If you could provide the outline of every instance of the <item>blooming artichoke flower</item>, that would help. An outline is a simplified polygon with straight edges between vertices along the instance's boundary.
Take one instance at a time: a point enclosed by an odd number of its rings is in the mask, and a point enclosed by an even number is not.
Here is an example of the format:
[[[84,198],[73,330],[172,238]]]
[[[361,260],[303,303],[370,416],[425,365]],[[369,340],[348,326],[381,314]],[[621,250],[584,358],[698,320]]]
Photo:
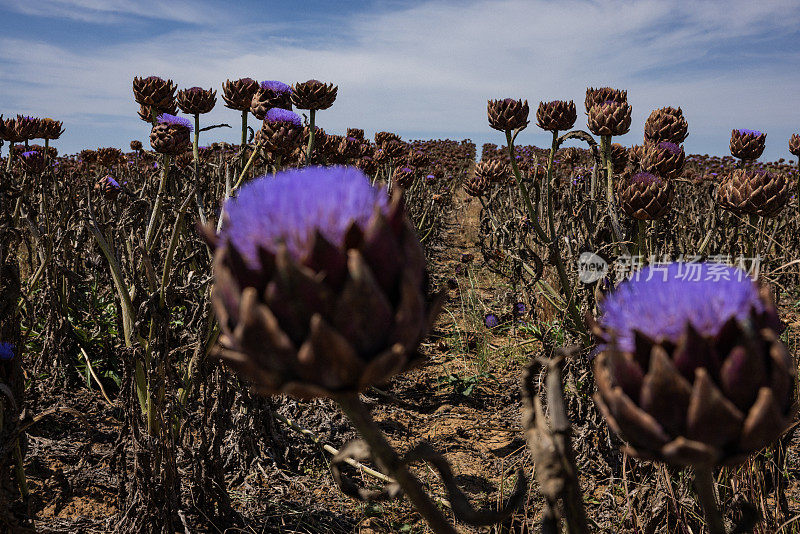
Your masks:
[[[286,109],[278,108],[271,108],[267,112],[258,135],[267,150],[274,153],[284,155],[289,153],[300,145],[302,138],[302,120],[300,116],[293,112]]]
[[[28,116],[17,115],[16,119],[14,123],[16,138],[22,141],[39,138],[41,134],[40,119],[34,117]]]
[[[633,455],[680,465],[728,465],[742,462],[747,455],[769,444],[779,436],[787,426],[793,407],[796,368],[779,337],[782,327],[768,289],[758,285],[741,270],[720,264],[698,263],[674,263],[643,268],[634,278],[623,283],[600,304],[601,315],[594,329],[600,340],[599,353],[595,361],[596,400],[610,427],[626,441]]]
[[[119,183],[110,175],[106,175],[98,180],[95,184],[94,189],[99,192],[102,193],[106,200],[114,201],[120,193],[121,188]]]
[[[526,127],[528,123],[529,107],[527,100],[523,101],[510,98],[499,100],[488,100],[487,107],[487,113],[490,127],[499,131],[522,129]]]
[[[0,342],[0,361],[8,361],[14,358],[15,352],[15,347],[13,343],[7,342]]]
[[[238,196],[227,201],[221,234],[208,238],[215,247],[213,303],[223,331],[221,355],[263,392],[271,394],[283,393],[305,398],[352,392],[383,382],[418,361],[416,349],[439,310],[440,297],[426,303],[427,278],[424,255],[415,232],[405,216],[399,196],[390,202],[384,191],[371,186],[368,178],[360,170],[349,167],[307,167],[257,179],[240,188]]]
[[[164,113],[158,116],[156,124],[152,128],[150,136],[150,142],[153,149],[157,152],[170,155],[179,155],[187,150],[190,142],[190,134],[192,130],[192,124],[188,119]]]
[[[499,324],[499,319],[496,314],[492,313],[487,313],[484,318],[484,324],[486,328],[491,329],[496,328]]]
[[[363,129],[355,128],[347,128],[346,132],[346,136],[355,138],[360,141],[365,141],[365,134]]]
[[[276,81],[263,81],[253,95],[250,104],[250,112],[259,119],[263,120],[270,109],[277,108],[288,110],[292,110],[292,104],[291,97],[292,91],[290,86],[282,82]]]
[[[765,148],[766,134],[759,131],[746,129],[732,129],[729,147],[732,155],[737,158],[744,160],[754,160],[761,156]]]

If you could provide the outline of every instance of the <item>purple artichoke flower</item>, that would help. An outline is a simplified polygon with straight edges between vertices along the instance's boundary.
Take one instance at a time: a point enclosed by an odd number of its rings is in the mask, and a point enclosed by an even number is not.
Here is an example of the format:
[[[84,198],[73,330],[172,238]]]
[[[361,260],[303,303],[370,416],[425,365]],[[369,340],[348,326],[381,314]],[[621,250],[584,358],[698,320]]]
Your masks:
[[[525,314],[527,309],[525,304],[522,302],[516,302],[512,307],[512,311],[513,315],[517,317],[521,316]]]
[[[272,91],[277,94],[286,93],[291,93],[291,87],[283,82],[271,80],[269,81],[262,81],[260,85],[261,89],[268,89]]]
[[[383,190],[371,187],[368,177],[355,167],[309,167],[277,173],[275,177],[261,177],[242,187],[237,197],[226,202],[224,224],[218,237],[211,230],[206,237],[215,247],[213,303],[223,331],[221,355],[266,394],[284,393],[305,398],[357,391],[385,380],[410,366],[418,356],[416,349],[438,311],[440,299],[426,304],[427,279],[424,255],[413,227],[406,219],[399,196],[390,202]]]
[[[628,442],[631,454],[681,465],[728,465],[743,461],[747,455],[771,443],[787,426],[793,403],[795,367],[779,336],[782,327],[768,289],[758,285],[741,270],[720,264],[702,263],[675,263],[646,267],[607,296],[600,306],[601,314],[594,330],[600,341],[595,366],[595,377],[598,387],[597,402],[612,429]]]
[[[9,361],[14,358],[15,354],[15,347],[13,343],[7,342],[0,342],[0,361]]]
[[[757,137],[762,135],[762,132],[757,130],[745,129],[739,129],[737,130],[740,135],[748,135],[752,136]]]
[[[484,318],[484,325],[489,329],[493,329],[499,325],[499,321],[498,316],[492,313],[487,313]]]
[[[193,128],[192,123],[188,118],[180,117],[166,113],[163,113],[157,116],[157,123],[162,123],[173,126],[182,127],[192,131]]]
[[[301,117],[292,111],[280,108],[270,108],[267,112],[264,120],[270,123],[281,122],[289,123],[297,127],[302,127],[302,121]]]

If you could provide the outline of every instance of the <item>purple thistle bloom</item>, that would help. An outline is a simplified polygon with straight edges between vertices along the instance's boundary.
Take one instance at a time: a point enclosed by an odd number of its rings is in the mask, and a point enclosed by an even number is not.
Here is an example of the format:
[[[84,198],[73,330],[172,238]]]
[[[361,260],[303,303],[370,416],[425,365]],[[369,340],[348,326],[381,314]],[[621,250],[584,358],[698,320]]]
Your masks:
[[[281,122],[290,123],[297,127],[301,127],[302,121],[300,116],[293,112],[285,109],[277,108],[272,108],[267,111],[267,113],[264,120],[270,123]]]
[[[492,313],[487,313],[484,318],[484,323],[487,328],[491,329],[497,327],[499,324],[499,320],[496,315]]]
[[[175,116],[167,113],[163,113],[157,117],[157,122],[164,123],[187,128],[188,130],[192,131],[193,128],[190,120],[182,117]]]
[[[681,153],[681,148],[677,144],[667,141],[663,141],[657,144],[659,147],[665,149],[674,155]]]
[[[105,176],[105,181],[112,187],[116,189],[119,189],[120,187],[119,183],[112,177],[110,176]]]
[[[14,358],[15,352],[15,348],[14,344],[7,342],[0,342],[0,361],[8,361]]]
[[[269,89],[278,94],[289,92],[291,93],[291,87],[283,82],[271,80],[272,81],[262,81],[260,85],[261,89]]]
[[[761,132],[757,130],[743,129],[739,129],[737,130],[740,135],[751,135],[757,137],[762,135],[762,132]]]
[[[20,157],[25,158],[36,156],[40,153],[39,152],[35,150],[30,150],[20,154]]]
[[[746,320],[752,309],[760,313],[763,309],[757,286],[742,270],[721,264],[705,263],[672,263],[666,266],[649,266],[642,269],[631,279],[624,282],[604,300],[600,306],[601,316],[598,322],[605,328],[612,332],[620,349],[631,352],[635,350],[634,330],[657,342],[666,341],[676,344],[685,331],[687,324],[691,324],[698,333],[704,336],[716,336],[729,319]]]
[[[522,302],[516,302],[513,306],[512,311],[515,316],[519,316],[523,315],[526,311],[526,307],[524,303]]]
[[[387,215],[390,202],[384,190],[372,187],[368,177],[356,167],[310,167],[280,172],[274,177],[262,176],[242,187],[237,197],[229,199],[225,204],[226,220],[219,237],[229,241],[252,265],[259,265],[258,250],[260,246],[273,253],[277,252],[279,244],[285,243],[289,253],[295,260],[301,260],[308,252],[317,231],[334,245],[340,246],[352,222],[365,229],[377,208]]]

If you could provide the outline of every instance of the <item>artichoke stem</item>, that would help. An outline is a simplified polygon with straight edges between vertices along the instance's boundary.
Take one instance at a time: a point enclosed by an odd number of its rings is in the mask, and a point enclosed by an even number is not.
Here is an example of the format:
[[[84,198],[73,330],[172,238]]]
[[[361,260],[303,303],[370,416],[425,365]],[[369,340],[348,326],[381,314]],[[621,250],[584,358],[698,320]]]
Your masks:
[[[695,467],[694,482],[699,501],[704,511],[708,530],[710,534],[726,534],[722,516],[718,508],[712,468],[707,466],[699,466]]]
[[[441,511],[425,492],[420,482],[401,461],[397,453],[389,443],[383,433],[372,418],[369,411],[359,398],[358,393],[341,393],[334,398],[351,421],[360,435],[368,445],[377,465],[397,481],[414,506],[427,522],[433,532],[437,534],[457,534],[456,530],[449,522]]]
[[[6,172],[10,172],[11,171],[12,161],[13,156],[14,142],[12,141],[13,142],[9,142],[9,151],[8,155],[6,168]]]
[[[306,164],[309,165],[311,164],[311,157],[313,149],[315,136],[315,110],[310,108],[309,113],[309,138],[306,155]]]
[[[638,220],[638,234],[639,248],[638,253],[644,262],[648,254],[646,238],[647,240],[647,221],[643,220]]]

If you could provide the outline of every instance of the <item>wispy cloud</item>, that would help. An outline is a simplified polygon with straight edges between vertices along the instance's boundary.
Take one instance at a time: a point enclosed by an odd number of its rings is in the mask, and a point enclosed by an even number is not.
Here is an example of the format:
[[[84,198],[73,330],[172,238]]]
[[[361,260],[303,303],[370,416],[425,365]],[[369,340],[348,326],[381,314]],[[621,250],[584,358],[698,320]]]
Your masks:
[[[486,99],[511,96],[533,101],[566,98],[582,103],[586,85],[609,85],[626,88],[634,110],[634,128],[622,142],[635,143],[641,139],[643,122],[652,109],[667,105],[682,106],[690,123],[689,151],[725,153],[731,127],[757,128],[769,132],[767,157],[785,156],[785,139],[799,120],[789,112],[798,108],[796,88],[800,83],[800,54],[788,45],[800,36],[800,14],[787,0],[753,3],[742,0],[702,2],[543,0],[476,1],[469,3],[433,0],[409,6],[367,11],[309,30],[263,13],[269,24],[234,25],[206,16],[193,31],[171,30],[134,44],[109,42],[89,50],[71,50],[68,46],[0,38],[0,88],[9,110],[60,116],[70,122],[100,116],[117,126],[112,132],[99,128],[97,139],[64,137],[63,146],[68,150],[109,142],[122,146],[137,132],[143,139],[147,127],[136,118],[130,83],[134,75],[156,74],[172,78],[182,86],[219,87],[223,80],[243,76],[291,81],[318,78],[340,85],[338,103],[318,116],[323,126],[335,132],[351,126],[424,135],[470,136],[477,141],[493,139],[485,120]],[[47,0],[52,3],[126,16],[139,16],[139,11],[108,0]],[[237,121],[233,113],[220,105],[205,119],[212,122]],[[522,142],[544,143],[547,139],[532,128],[521,137]]]
[[[209,12],[196,2],[180,0],[176,1],[142,0],[133,2],[126,0],[37,0],[33,2],[23,2],[12,0],[2,0],[0,4],[7,9],[28,15],[51,18],[63,18],[92,23],[121,23],[132,18],[173,21],[198,24],[208,21]]]

